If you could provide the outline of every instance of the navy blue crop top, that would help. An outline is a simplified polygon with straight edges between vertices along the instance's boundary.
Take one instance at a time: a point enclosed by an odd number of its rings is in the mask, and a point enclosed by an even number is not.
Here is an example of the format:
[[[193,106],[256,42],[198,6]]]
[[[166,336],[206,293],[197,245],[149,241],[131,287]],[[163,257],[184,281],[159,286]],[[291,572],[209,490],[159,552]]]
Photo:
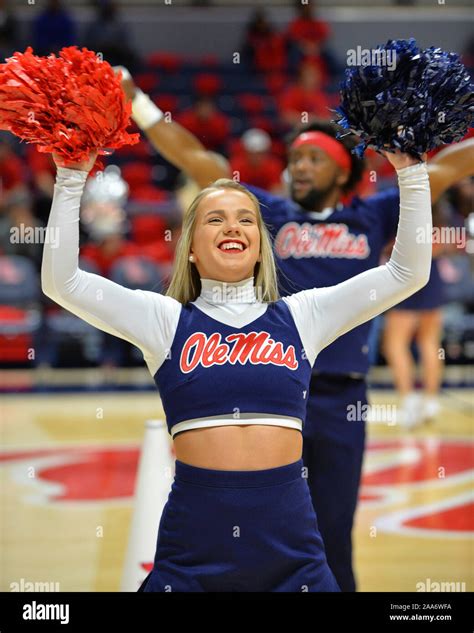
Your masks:
[[[250,419],[266,417],[273,419],[286,418],[282,425],[301,429],[306,413],[307,396],[311,374],[311,366],[306,357],[299,334],[289,309],[283,300],[269,304],[264,314],[243,327],[237,328],[220,322],[207,315],[191,302],[182,307],[175,336],[168,357],[155,374],[154,379],[159,390],[165,412],[169,430],[173,436],[180,431],[221,424],[248,424]]]

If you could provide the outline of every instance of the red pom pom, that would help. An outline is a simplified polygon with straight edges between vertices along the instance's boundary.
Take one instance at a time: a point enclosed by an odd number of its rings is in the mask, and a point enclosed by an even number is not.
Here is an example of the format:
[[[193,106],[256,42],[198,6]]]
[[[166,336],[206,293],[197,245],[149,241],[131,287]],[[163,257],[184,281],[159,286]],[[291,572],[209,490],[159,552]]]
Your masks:
[[[0,129],[6,129],[27,142],[38,144],[39,152],[55,152],[65,161],[73,163],[87,161],[91,150],[99,150],[99,154],[108,154],[108,150],[139,143],[139,134],[129,134],[125,131],[130,122],[131,102],[127,102],[121,86],[121,76],[115,74],[110,64],[91,51],[74,47],[63,48],[57,57],[53,54],[46,57],[35,56],[30,46],[24,53],[16,53],[0,66]]]

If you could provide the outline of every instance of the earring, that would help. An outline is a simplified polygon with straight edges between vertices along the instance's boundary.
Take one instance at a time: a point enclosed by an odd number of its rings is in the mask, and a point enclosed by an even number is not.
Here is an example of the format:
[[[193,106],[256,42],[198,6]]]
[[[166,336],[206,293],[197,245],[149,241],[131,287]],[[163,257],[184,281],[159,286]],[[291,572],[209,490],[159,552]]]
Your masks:
[[[189,256],[189,261],[192,262],[194,262],[194,256],[192,255]]]

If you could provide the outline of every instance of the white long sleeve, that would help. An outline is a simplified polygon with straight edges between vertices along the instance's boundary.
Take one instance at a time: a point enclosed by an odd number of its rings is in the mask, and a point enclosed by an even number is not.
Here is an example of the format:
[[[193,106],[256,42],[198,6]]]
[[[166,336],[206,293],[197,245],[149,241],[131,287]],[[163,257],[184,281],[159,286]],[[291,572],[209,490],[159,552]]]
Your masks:
[[[52,206],[47,229],[58,236],[57,248],[47,242],[44,246],[41,275],[42,290],[46,295],[71,312],[99,329],[128,341],[141,349],[152,376],[164,360],[172,343],[182,305],[174,299],[154,292],[128,289],[105,278],[82,270],[78,267],[79,245],[79,217],[80,203],[87,176],[86,172],[63,168],[58,168]]]
[[[153,292],[127,289],[105,278],[80,270],[78,266],[79,242],[79,216],[80,202],[87,175],[83,172],[61,168],[58,172],[48,228],[59,232],[58,248],[48,242],[44,246],[42,270],[42,288],[44,293],[65,308],[99,329],[126,340],[140,348],[152,376],[164,361],[173,341],[181,310],[181,304],[172,298]],[[289,307],[311,364],[315,361],[317,354],[339,336],[393,306],[423,287],[429,279],[431,259],[431,205],[428,173],[424,162],[398,171],[400,191],[400,217],[396,241],[390,261],[383,266],[371,269],[335,286],[306,290],[284,298]],[[211,317],[240,328],[264,313],[267,306],[258,302],[249,304],[244,311],[229,316],[230,304],[212,306]],[[195,304],[207,313],[210,308],[199,297]]]
[[[319,352],[341,335],[378,315],[413,294],[429,281],[432,252],[431,238],[432,226],[430,187],[426,163],[419,163],[397,171],[400,191],[400,214],[397,235],[390,259],[386,264],[364,272],[334,286],[307,290],[283,298],[289,307],[299,331],[310,363],[313,364]]]

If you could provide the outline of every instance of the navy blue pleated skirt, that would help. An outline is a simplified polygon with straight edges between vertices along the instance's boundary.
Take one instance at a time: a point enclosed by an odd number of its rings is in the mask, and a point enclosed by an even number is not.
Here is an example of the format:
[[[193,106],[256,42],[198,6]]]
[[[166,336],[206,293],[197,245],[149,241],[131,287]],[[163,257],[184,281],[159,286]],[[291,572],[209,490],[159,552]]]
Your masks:
[[[303,467],[303,460],[291,464],[271,469],[254,471],[227,471],[203,469],[177,461],[175,479],[160,521],[154,567],[138,590],[145,592],[292,592],[339,591],[336,581],[328,566]]]

